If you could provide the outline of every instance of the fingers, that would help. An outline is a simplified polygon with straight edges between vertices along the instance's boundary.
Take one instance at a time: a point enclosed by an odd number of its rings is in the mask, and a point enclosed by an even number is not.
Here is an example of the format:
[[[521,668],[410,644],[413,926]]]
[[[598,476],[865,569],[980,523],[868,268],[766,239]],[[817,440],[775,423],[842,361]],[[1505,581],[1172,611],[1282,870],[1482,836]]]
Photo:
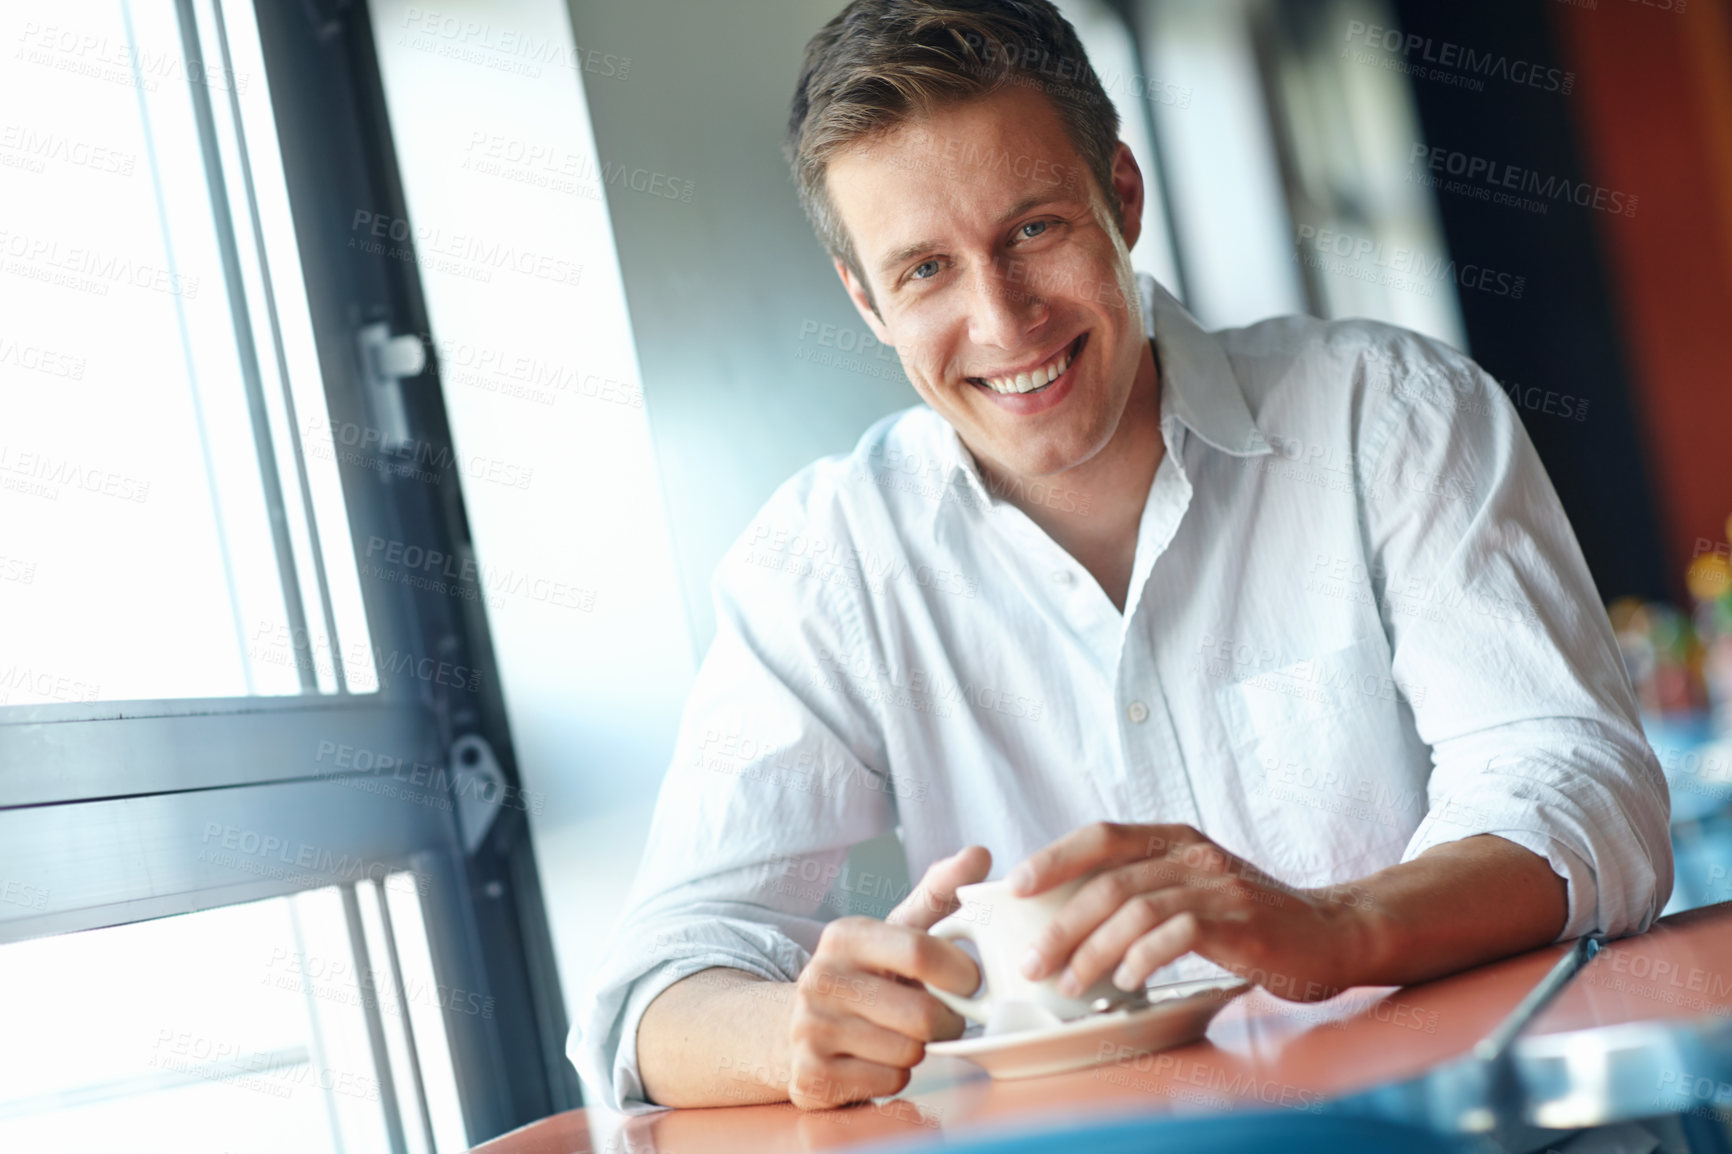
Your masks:
[[[925,1042],[961,1036],[965,1022],[918,984],[919,980],[971,992],[980,979],[972,961],[954,946],[911,927],[889,925],[865,918],[842,918],[826,927],[816,951],[799,977],[788,1031],[791,1055],[790,1100],[803,1109],[815,1109],[898,1092],[907,1084],[908,1070],[924,1057]]]
[[[1101,822],[1077,829],[1038,851],[1016,867],[1009,879],[1013,892],[1021,896],[1030,896],[1098,869],[1120,865],[1170,852],[1173,848],[1207,840],[1194,828],[1184,825],[1133,825]]]
[[[1120,908],[1133,899],[1172,884],[1180,879],[1176,870],[1166,869],[1167,876],[1151,876],[1151,870],[1132,867],[1104,871],[1082,886],[1061,908],[1035,942],[1021,966],[1022,974],[1031,980],[1040,980],[1051,975],[1072,958],[1073,951]],[[1059,987],[1061,993],[1071,996],[1066,987],[1071,983],[1061,980]]]
[[[826,1018],[851,1016],[920,1042],[960,1036],[965,1024],[962,1018],[920,986],[856,970],[834,968],[831,964],[815,958],[801,974],[798,983],[802,1011]]]
[[[1132,898],[1097,927],[1075,950],[1058,983],[1061,994],[1076,996],[1110,973],[1119,990],[1139,989],[1157,969],[1201,945],[1203,920],[1213,912],[1214,894],[1192,889],[1174,888]]]
[[[933,864],[925,873],[919,884],[885,919],[887,923],[923,929],[929,928],[958,907],[955,891],[958,886],[980,882],[986,878],[991,869],[991,854],[984,846],[968,846],[956,854]]]
[[[1161,967],[1192,951],[1202,948],[1204,933],[1201,922],[1194,912],[1186,911],[1173,916],[1149,933],[1142,936],[1132,945],[1115,971],[1114,984],[1125,991],[1141,987]]]
[[[957,946],[910,927],[894,926],[861,916],[835,920],[825,928],[818,947],[799,979],[800,992],[808,1000],[825,1000],[887,1028],[923,1040],[960,1035],[963,1020],[921,986],[921,982],[962,994],[971,994],[981,982],[975,962]]]
[[[966,1022],[924,991],[888,984],[909,996],[903,1004],[883,1003],[879,1014],[863,1015],[856,1008],[844,1005],[818,1006],[799,1016],[814,1048],[831,1054],[852,1056],[882,1064],[912,1066],[922,1059],[926,1042],[960,1038]]]
[[[849,917],[828,924],[820,941],[820,952],[840,968],[867,970],[926,983],[964,995],[972,993],[980,985],[980,972],[969,955],[953,944],[916,928],[879,922],[871,918]]]
[[[897,1094],[909,1083],[909,1068],[888,1067],[853,1057],[836,1057],[821,1061],[804,1061],[797,1055],[788,1089],[791,1103],[801,1110],[824,1109],[877,1097]]]
[[[1089,880],[1068,900],[1038,938],[1022,966],[1022,973],[1031,980],[1040,980],[1056,972],[1069,961],[1071,970],[1077,971],[1075,951],[1126,905],[1132,907],[1121,926],[1129,926],[1137,919],[1155,918],[1137,932],[1144,932],[1181,909],[1197,907],[1195,897],[1184,896],[1190,888],[1211,888],[1219,881],[1216,873],[1180,866],[1175,855],[1144,860],[1104,871]],[[1076,996],[1119,959],[1116,955],[1110,961],[1089,967],[1091,975],[1084,981],[1080,972],[1061,977],[1058,988],[1066,996]]]
[[[791,1035],[796,1047],[824,1057],[853,1057],[880,1065],[910,1068],[923,1056],[925,1042],[850,1013],[829,1013],[821,1009],[814,1012],[796,1015],[791,1026]]]

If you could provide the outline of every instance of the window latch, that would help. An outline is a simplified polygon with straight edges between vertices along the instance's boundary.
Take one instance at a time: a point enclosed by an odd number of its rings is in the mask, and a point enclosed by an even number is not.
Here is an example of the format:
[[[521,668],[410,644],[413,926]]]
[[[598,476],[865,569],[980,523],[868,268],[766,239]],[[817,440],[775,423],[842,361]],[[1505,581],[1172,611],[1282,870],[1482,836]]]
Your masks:
[[[378,424],[382,451],[392,455],[412,444],[401,386],[403,380],[418,376],[425,370],[427,363],[426,349],[420,337],[414,334],[392,335],[388,323],[381,321],[365,325],[358,332],[359,354],[367,394]]]
[[[489,744],[482,736],[470,734],[458,738],[451,747],[452,782],[459,828],[466,854],[473,854],[485,838],[500,809],[506,803],[507,781]]]

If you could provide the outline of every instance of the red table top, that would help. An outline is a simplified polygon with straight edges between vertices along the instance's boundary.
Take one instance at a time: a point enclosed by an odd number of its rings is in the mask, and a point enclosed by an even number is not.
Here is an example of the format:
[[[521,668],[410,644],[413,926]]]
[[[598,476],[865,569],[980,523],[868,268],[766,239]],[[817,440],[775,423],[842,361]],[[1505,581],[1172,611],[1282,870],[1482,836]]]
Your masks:
[[[969,1062],[932,1056],[915,1069],[910,1086],[894,1100],[805,1113],[787,1104],[672,1110],[628,1118],[599,1108],[568,1111],[522,1128],[476,1148],[475,1154],[686,1154],[778,1154],[924,1136],[1103,1120],[1109,1113],[1178,1114],[1307,1105],[1413,1075],[1465,1053],[1500,1022],[1553,965],[1566,947],[1552,946],[1417,987],[1352,989],[1327,1002],[1295,1005],[1255,990],[1223,1009],[1202,1042],[1116,1064],[1033,1079],[994,1081]],[[1648,933],[1607,945],[1529,1028],[1530,1035],[1645,1020],[1673,1020],[1732,1013],[1732,902],[1661,919]]]

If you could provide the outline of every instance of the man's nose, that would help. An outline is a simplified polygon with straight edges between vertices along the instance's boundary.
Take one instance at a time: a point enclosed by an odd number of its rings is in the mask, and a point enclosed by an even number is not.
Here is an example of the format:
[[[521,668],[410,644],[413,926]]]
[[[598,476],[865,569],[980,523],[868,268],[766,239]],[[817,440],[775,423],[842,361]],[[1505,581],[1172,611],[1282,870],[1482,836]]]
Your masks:
[[[988,347],[1018,348],[1028,334],[1046,320],[1048,309],[1043,297],[1033,290],[1008,262],[997,262],[992,265],[981,265],[974,281],[970,306],[970,336],[975,344]]]

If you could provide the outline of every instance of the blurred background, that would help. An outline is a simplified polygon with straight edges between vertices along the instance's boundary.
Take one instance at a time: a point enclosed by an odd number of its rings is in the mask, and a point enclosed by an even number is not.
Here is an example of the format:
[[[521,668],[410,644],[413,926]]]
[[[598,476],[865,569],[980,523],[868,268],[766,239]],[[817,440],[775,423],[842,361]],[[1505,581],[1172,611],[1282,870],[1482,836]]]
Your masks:
[[[563,1051],[567,1023],[633,878],[686,693],[714,629],[708,582],[719,556],[778,484],[816,457],[848,451],[872,420],[917,402],[894,356],[865,332],[800,211],[778,147],[801,51],[838,0],[497,0],[493,2],[130,0],[65,4],[18,0],[0,17],[0,747],[0,980],[11,1004],[0,1059],[0,1149],[453,1151],[581,1100]],[[1732,898],[1732,498],[1724,442],[1732,427],[1732,13],[1726,0],[1064,0],[1149,182],[1152,212],[1132,257],[1212,328],[1293,312],[1389,320],[1462,347],[1501,382],[1550,472],[1607,606],[1672,790],[1678,870],[1671,910]],[[894,840],[857,849],[831,908],[883,915],[908,884]]]

